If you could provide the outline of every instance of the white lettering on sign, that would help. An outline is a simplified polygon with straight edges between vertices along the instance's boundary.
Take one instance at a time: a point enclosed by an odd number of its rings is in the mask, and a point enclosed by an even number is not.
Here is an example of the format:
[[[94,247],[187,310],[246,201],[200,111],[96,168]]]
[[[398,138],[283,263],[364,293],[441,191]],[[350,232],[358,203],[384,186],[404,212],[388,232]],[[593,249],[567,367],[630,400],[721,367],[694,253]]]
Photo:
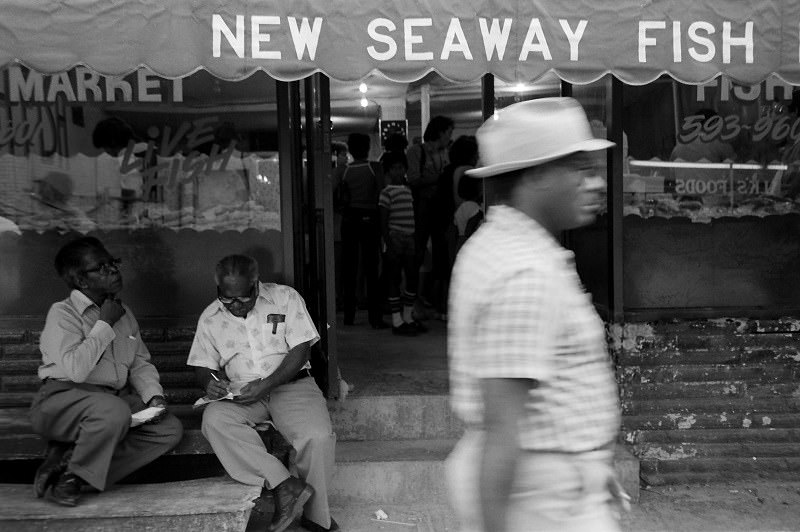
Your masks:
[[[32,71],[25,72],[19,65],[12,65],[7,70],[9,92],[8,97],[10,102],[55,102],[60,96],[69,102],[85,102],[91,100],[98,102],[162,102],[162,83],[172,83],[172,102],[183,102],[182,79],[163,80],[143,69],[137,71],[135,85],[123,78],[102,76],[84,67],[76,67],[73,71],[50,75]]]
[[[729,179],[714,179],[710,180],[700,179],[675,179],[675,193],[680,194],[729,194],[731,191],[731,183],[734,191],[741,194],[747,194],[754,195],[767,193],[771,184],[767,181],[761,181],[755,175],[748,178],[735,180],[732,184]]]
[[[499,26],[499,19],[494,18],[491,23],[491,27],[487,26],[487,19],[480,17],[479,23],[484,45],[487,60],[491,60],[494,53],[496,50],[498,60],[503,60],[511,28],[512,22],[512,18],[504,18],[502,31]]]
[[[405,60],[410,61],[429,61],[433,59],[433,52],[414,52],[413,49],[414,44],[420,44],[424,43],[423,37],[414,33],[414,27],[421,27],[432,26],[432,18],[413,18],[409,19],[404,19]]]
[[[390,36],[378,32],[378,29],[384,28],[391,32],[397,29],[396,25],[391,20],[383,18],[380,18],[371,20],[368,26],[368,33],[370,38],[387,46],[387,50],[382,52],[378,51],[376,47],[370,45],[367,49],[369,56],[378,61],[387,61],[393,58],[396,54],[398,49],[396,41]]]
[[[523,61],[527,60],[528,55],[531,51],[541,53],[544,60],[552,60],[552,56],[549,49],[539,18],[531,19],[527,34],[525,38],[521,52],[518,60]]]
[[[312,62],[315,58],[321,30],[322,26],[322,17],[316,17],[313,23],[313,27],[309,25],[309,19],[303,18],[299,25],[296,17],[288,17],[289,26],[296,52],[298,60],[303,60],[304,50],[308,50],[309,58]]]
[[[451,18],[441,55],[441,60],[448,60],[451,52],[461,52],[466,60],[474,59],[467,43],[465,34],[458,18]],[[458,43],[455,42],[457,39]]]
[[[222,16],[218,14],[212,14],[212,53],[215,58],[221,57],[223,36],[238,58],[245,58],[247,40],[244,15],[236,15],[235,20],[235,30],[229,27]],[[314,18],[312,23],[309,18],[287,17],[287,23],[298,60],[302,60],[307,50],[310,61],[315,59],[323,22],[321,17]],[[279,16],[265,15],[252,15],[250,19],[250,49],[251,57],[258,59],[281,60],[282,56],[281,50],[273,50],[263,49],[262,44],[271,43],[271,33],[262,30],[262,26],[281,26],[281,20]]]
[[[719,100],[725,102],[729,101],[732,93],[736,98],[746,101],[756,101],[761,97],[762,91],[761,85],[745,86],[735,85],[727,78],[718,78],[705,84],[696,86],[696,102],[704,102],[707,100],[706,93],[706,89],[711,88],[719,88]],[[778,99],[790,100],[795,87],[791,84],[783,81],[775,76],[766,79],[765,97],[767,101],[774,101]],[[779,93],[778,89],[780,89],[781,96],[779,98]]]
[[[732,47],[744,47],[745,63],[750,64],[754,63],[754,52],[753,21],[745,21],[743,36],[734,36],[732,23],[728,21],[722,21],[722,36],[719,43],[710,37],[718,33],[715,24],[704,21],[695,21],[687,26],[685,38],[691,44],[686,50],[691,58],[698,62],[705,63],[717,60],[718,48],[717,44],[721,44],[721,56],[722,62],[727,64],[731,63]],[[666,30],[668,22],[661,20],[644,20],[639,22],[638,41],[638,62],[647,63],[647,48],[661,46],[658,37],[661,30]],[[672,37],[673,62],[678,63],[683,60],[684,38],[681,21],[672,21],[671,33]]]
[[[564,19],[559,19],[559,22],[567,38],[570,45],[570,61],[579,61],[579,53],[578,48],[588,23],[587,19],[579,21],[577,28],[573,31],[569,25],[568,21]]]
[[[260,59],[268,59],[281,60],[281,52],[272,50],[261,50],[261,43],[269,43],[271,39],[270,33],[261,33],[261,26],[280,25],[280,18],[276,16],[251,16],[251,54],[253,58]]]

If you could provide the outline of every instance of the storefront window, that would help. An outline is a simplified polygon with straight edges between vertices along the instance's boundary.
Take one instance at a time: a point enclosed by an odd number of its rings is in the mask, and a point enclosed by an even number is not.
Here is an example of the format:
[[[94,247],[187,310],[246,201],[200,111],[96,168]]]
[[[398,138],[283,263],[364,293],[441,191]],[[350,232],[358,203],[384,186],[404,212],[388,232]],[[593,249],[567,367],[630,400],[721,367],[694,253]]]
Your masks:
[[[625,87],[626,113],[625,127],[632,139],[624,175],[625,213],[643,217],[684,217],[696,222],[705,222],[722,217],[762,216],[800,212],[795,199],[800,189],[795,161],[800,157],[800,120],[798,116],[798,100],[792,87],[774,78],[753,87],[738,86],[725,78],[718,78],[706,85],[692,86],[665,79],[644,87]]]
[[[183,79],[163,79],[143,69],[120,78],[101,76],[83,67],[52,75],[38,73],[16,64],[0,70],[2,101],[0,108],[0,275],[0,314],[41,315],[64,288],[52,271],[53,254],[66,241],[86,233],[100,238],[123,263],[127,300],[141,316],[192,315],[200,312],[213,292],[213,266],[224,254],[248,252],[262,263],[262,274],[276,281],[282,280],[284,247],[281,234],[281,183],[279,177],[275,81],[261,72],[237,82],[219,80],[202,70]]]
[[[96,230],[157,228],[207,230],[280,229],[280,188],[276,153],[261,133],[266,127],[248,114],[258,111],[257,92],[249,94],[235,83],[221,81],[201,73],[185,79],[166,80],[141,71],[121,79],[100,77],[82,68],[49,77],[14,65],[4,70],[7,91],[4,106],[0,108],[3,129],[0,138],[0,179],[4,192],[0,205],[0,214],[21,230],[45,231],[49,230],[85,232]]]

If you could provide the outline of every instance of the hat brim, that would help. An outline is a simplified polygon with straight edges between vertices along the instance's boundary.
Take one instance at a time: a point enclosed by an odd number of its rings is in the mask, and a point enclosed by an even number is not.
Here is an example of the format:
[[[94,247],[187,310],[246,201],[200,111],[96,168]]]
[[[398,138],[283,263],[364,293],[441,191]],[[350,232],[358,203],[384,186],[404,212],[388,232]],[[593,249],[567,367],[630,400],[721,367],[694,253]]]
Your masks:
[[[499,163],[467,170],[465,174],[474,178],[486,178],[525,168],[539,165],[579,152],[586,152],[603,150],[615,146],[615,143],[604,139],[595,138],[579,142],[547,156],[529,159]]]

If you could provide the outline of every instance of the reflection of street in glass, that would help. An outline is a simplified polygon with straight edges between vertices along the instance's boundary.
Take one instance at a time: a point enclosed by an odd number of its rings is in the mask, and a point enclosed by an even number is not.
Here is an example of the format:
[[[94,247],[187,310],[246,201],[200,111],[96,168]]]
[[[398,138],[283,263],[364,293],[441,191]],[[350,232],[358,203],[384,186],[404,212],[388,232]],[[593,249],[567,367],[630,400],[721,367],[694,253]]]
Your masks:
[[[72,179],[68,174],[53,171],[47,174],[42,178],[34,180],[34,192],[30,195],[34,200],[34,209],[33,224],[50,223],[59,229],[72,230],[85,233],[95,228],[96,224],[82,211],[72,203],[74,186]]]

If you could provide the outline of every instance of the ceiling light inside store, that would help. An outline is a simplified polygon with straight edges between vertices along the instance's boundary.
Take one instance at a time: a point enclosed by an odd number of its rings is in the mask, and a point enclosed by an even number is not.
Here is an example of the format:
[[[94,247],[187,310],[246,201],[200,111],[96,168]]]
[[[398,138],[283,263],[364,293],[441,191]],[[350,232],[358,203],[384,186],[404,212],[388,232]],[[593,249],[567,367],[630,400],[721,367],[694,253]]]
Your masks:
[[[360,105],[363,109],[364,108],[368,107],[369,103],[366,97],[363,97],[360,101]]]
[[[528,89],[527,85],[521,82],[519,82],[514,86],[513,90],[516,92],[524,92],[528,90]]]
[[[359,86],[359,92],[365,95],[368,90],[366,83],[361,83]]]

